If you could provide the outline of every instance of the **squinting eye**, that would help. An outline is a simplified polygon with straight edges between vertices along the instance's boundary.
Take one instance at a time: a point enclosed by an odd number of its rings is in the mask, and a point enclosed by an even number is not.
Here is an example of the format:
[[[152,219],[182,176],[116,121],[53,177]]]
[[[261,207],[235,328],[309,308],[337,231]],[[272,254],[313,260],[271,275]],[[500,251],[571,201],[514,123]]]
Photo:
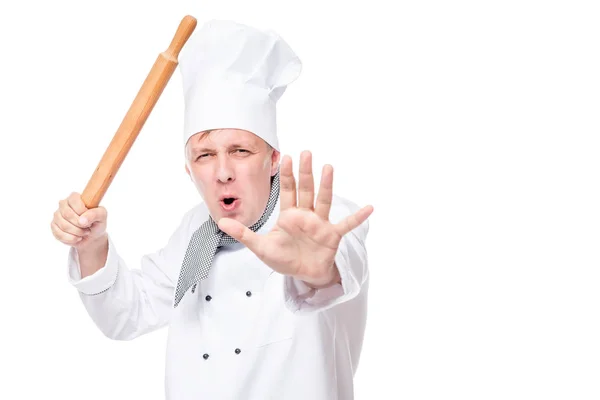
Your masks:
[[[198,156],[196,160],[200,160],[199,159],[204,157],[209,155],[207,154],[202,154]]]
[[[247,150],[243,149],[238,149],[235,151],[244,152],[249,152]]]

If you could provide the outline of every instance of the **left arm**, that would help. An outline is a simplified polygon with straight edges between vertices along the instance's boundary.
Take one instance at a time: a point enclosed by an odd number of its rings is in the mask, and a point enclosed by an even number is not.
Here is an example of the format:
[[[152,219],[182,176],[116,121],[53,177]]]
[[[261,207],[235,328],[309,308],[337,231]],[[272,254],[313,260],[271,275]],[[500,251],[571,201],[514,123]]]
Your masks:
[[[334,267],[335,273],[333,282],[323,287],[306,282],[296,277],[288,275],[284,278],[285,285],[284,289],[286,304],[291,311],[298,313],[311,313],[325,310],[350,300],[357,296],[360,292],[368,278],[369,271],[366,244],[366,239],[369,228],[369,221],[367,220],[360,225],[342,237],[335,256]],[[333,207],[331,219],[336,223],[359,209],[357,206],[350,202],[346,201],[344,203]]]
[[[355,204],[337,197],[333,200],[333,167],[326,165],[323,170],[319,192],[315,204],[311,154],[307,151],[302,153],[300,163],[300,174],[297,191],[290,157],[284,157],[281,167],[280,212],[277,222],[267,235],[259,235],[234,219],[222,218],[217,222],[220,229],[248,247],[257,257],[274,270],[286,276],[285,281],[286,304],[296,312],[300,310],[312,311],[321,310],[349,300],[357,295],[368,276],[365,243],[368,227],[367,219],[373,211],[373,207],[369,205],[359,209]]]

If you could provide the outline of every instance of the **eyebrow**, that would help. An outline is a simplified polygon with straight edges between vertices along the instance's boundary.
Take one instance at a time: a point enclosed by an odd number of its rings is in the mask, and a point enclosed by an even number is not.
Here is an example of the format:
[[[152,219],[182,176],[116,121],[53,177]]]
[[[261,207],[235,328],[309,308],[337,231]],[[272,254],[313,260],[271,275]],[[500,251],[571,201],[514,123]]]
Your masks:
[[[209,148],[205,147],[192,147],[191,151],[193,152],[191,153],[201,153],[213,151],[214,149]]]
[[[256,150],[256,146],[254,146],[248,143],[236,143],[229,146],[228,147],[229,150],[240,149],[240,148],[245,149],[251,149]],[[209,147],[192,147],[192,153],[198,153],[213,152],[215,148]]]

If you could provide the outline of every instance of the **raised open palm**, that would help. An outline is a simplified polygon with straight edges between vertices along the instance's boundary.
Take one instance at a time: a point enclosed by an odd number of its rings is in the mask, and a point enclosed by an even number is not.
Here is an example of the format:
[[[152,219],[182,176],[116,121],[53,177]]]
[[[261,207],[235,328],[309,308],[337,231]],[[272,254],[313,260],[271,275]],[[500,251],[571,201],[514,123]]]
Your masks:
[[[334,225],[328,220],[332,201],[333,169],[331,165],[325,165],[322,172],[320,187],[315,204],[314,193],[314,180],[312,170],[312,155],[308,150],[301,153],[299,173],[298,191],[293,173],[291,157],[287,156],[282,157],[280,172],[280,213],[276,223],[270,232],[265,235],[259,235],[237,221],[229,218],[222,218],[217,222],[220,229],[246,246],[266,264],[277,272],[295,277],[314,287],[326,287],[338,281],[339,275],[334,260],[342,237],[365,221],[373,211],[373,207],[368,205]]]

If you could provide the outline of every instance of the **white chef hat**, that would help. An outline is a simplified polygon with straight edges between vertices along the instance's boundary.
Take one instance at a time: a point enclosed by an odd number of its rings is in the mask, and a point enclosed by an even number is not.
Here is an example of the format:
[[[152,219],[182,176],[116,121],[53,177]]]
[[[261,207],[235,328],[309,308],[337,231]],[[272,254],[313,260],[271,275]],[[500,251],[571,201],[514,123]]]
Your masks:
[[[180,53],[179,62],[182,78],[185,105],[184,128],[184,146],[193,134],[212,129],[236,128],[250,131],[264,140],[279,151],[276,121],[276,104],[290,83],[297,79],[302,69],[302,63],[288,44],[277,34],[271,31],[264,31],[231,21],[211,20],[193,33]]]

